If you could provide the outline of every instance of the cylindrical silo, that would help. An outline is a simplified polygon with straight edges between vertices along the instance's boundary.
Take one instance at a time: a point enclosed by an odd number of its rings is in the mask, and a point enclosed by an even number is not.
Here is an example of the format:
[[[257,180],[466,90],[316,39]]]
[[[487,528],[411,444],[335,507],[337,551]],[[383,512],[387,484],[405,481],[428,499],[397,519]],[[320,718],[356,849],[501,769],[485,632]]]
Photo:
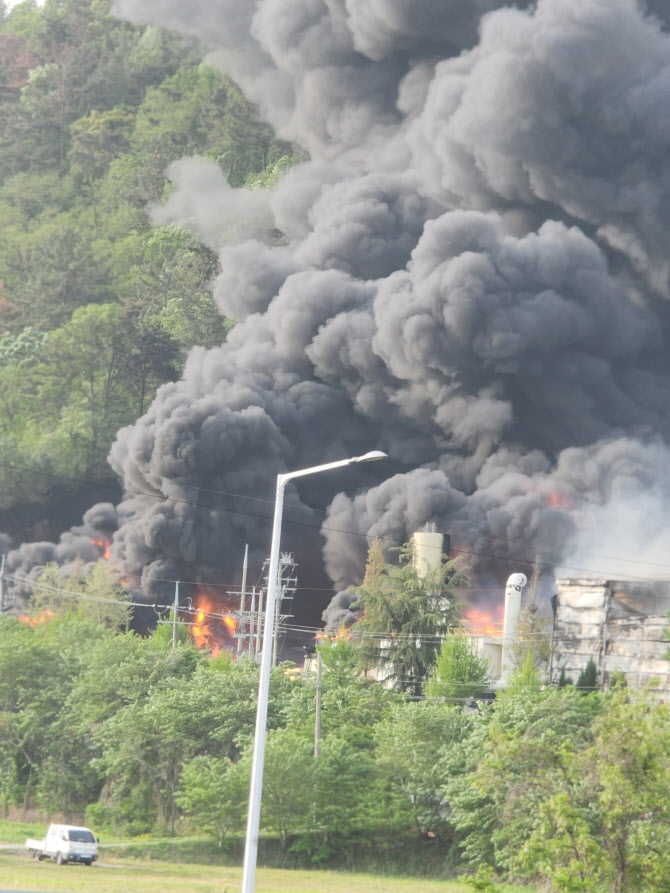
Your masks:
[[[419,577],[424,578],[430,573],[438,569],[442,560],[443,552],[444,535],[434,530],[431,531],[426,530],[415,532],[412,537],[414,544],[414,559],[416,571]]]
[[[508,578],[505,591],[505,599],[503,629],[503,637],[501,663],[501,681],[507,681],[515,668],[514,664],[513,647],[517,640],[521,603],[522,591],[527,583],[527,577],[522,573],[515,573]]]

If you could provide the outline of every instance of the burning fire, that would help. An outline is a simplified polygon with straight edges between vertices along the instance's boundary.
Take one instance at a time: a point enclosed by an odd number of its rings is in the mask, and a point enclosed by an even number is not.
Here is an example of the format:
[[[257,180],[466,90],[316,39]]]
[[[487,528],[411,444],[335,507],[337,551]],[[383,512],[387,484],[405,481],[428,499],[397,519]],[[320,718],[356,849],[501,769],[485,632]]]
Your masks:
[[[502,631],[502,615],[503,607],[502,606],[492,611],[484,611],[476,608],[472,608],[466,611],[464,618],[465,624],[469,627],[469,631],[476,635],[485,635],[492,636],[501,635]]]
[[[219,654],[222,647],[230,647],[237,626],[235,619],[229,614],[221,614],[216,608],[208,595],[203,594],[198,597],[195,619],[189,630],[190,635],[198,648],[209,650],[214,657]]]
[[[109,560],[111,556],[111,542],[108,540],[100,538],[101,539],[92,539],[91,542],[99,548],[100,548],[102,552],[102,556],[105,560]]]
[[[54,612],[47,610],[43,610],[40,614],[32,616],[24,615],[19,616],[19,622],[26,624],[31,627],[34,627],[49,620],[54,616]]]
[[[226,627],[233,636],[236,629],[236,623],[233,617],[229,615],[225,615],[223,618],[223,622]]]
[[[573,504],[571,499],[565,494],[559,491],[553,491],[543,494],[543,499],[546,505],[550,507],[561,508],[570,508]]]

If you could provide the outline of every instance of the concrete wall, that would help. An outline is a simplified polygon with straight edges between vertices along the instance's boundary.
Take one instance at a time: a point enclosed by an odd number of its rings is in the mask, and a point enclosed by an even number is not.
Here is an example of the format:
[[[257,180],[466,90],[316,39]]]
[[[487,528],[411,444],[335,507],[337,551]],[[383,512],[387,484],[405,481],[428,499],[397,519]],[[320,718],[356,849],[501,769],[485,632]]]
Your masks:
[[[670,625],[665,612],[670,609],[670,584],[663,582],[649,583],[581,579],[557,581],[557,593],[553,632],[553,651],[549,681],[558,683],[562,668],[574,683],[591,658],[597,666],[599,686],[608,686],[614,673],[620,671],[631,688],[650,687],[658,697],[666,701],[670,700],[670,661],[663,659],[670,646],[663,630]]]

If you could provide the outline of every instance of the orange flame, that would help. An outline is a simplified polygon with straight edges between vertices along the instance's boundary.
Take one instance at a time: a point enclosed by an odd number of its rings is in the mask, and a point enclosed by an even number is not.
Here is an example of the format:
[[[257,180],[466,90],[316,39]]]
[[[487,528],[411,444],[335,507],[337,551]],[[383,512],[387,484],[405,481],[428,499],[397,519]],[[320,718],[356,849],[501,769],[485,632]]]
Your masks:
[[[468,626],[472,634],[493,636],[500,635],[502,631],[502,605],[497,609],[495,609],[491,612],[484,611],[476,608],[471,608],[465,612],[465,622]]]
[[[543,499],[546,505],[550,507],[563,508],[570,508],[573,504],[571,499],[566,494],[559,491],[554,490],[547,493],[543,494]]]
[[[193,623],[189,630],[190,635],[199,649],[208,649],[214,657],[220,653],[221,646],[226,646],[234,634],[236,627],[235,619],[230,615],[220,615],[209,596],[201,593],[197,601],[197,612]]]
[[[102,550],[102,556],[105,560],[109,560],[111,556],[111,541],[101,538],[99,539],[92,539],[91,542],[95,545]]]
[[[236,627],[236,623],[233,617],[229,615],[225,615],[223,618],[223,622],[224,624],[231,634],[231,635],[235,633]]]
[[[54,614],[51,610],[44,610],[39,614],[31,617],[28,615],[23,615],[19,616],[19,622],[26,624],[33,628],[39,624],[44,623],[53,618]]]
[[[194,622],[190,629],[190,633],[199,649],[208,647],[212,633],[205,616],[210,612],[210,603],[206,600],[202,600]]]

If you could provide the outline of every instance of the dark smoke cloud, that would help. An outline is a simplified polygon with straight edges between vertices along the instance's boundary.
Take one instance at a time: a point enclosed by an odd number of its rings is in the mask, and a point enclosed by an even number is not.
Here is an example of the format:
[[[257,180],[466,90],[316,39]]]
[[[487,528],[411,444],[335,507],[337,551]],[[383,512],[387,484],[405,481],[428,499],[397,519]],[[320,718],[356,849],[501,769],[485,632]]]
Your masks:
[[[58,543],[44,542],[26,543],[8,553],[5,570],[12,583],[13,594],[22,602],[26,602],[35,591],[29,581],[37,580],[42,573],[46,565],[55,563],[60,566],[62,575],[66,577],[76,569],[84,573],[103,556],[118,526],[117,509],[111,503],[100,503],[87,511],[83,518],[83,523],[62,534]]]
[[[184,158],[168,171],[175,187],[166,205],[150,209],[155,222],[183,225],[220,254],[221,270],[213,289],[218,308],[239,321],[223,347],[191,352],[182,381],[163,386],[145,417],[119,434],[109,460],[128,491],[118,510],[112,556],[124,573],[138,575],[147,594],[176,576],[232,578],[248,541],[255,562],[266,553],[276,473],[378,448],[390,453],[389,465],[304,480],[289,494],[285,542],[307,556],[317,548],[315,529],[322,523],[326,570],[340,591],[326,615],[331,626],[351,619],[348,586],[361,581],[369,536],[400,543],[428,522],[436,522],[482,579],[503,581],[517,560],[599,572],[608,554],[607,573],[662,574],[670,497],[667,231],[670,59],[667,3],[626,0],[542,0],[510,6],[486,0],[196,0],[116,0],[117,14],[186,31],[207,42],[211,62],[232,74],[280,136],[295,141],[311,156],[268,192],[231,189],[215,163]]]
[[[557,215],[586,224],[602,244],[621,252],[652,287],[668,294],[668,263],[664,234],[670,221],[666,153],[670,131],[668,38],[655,19],[642,17],[639,6],[630,0],[590,0],[584,4],[568,0],[539,1],[534,15],[508,8],[482,19],[480,43],[469,53],[437,64],[424,105],[418,109],[408,138],[414,149],[416,170],[428,172],[425,187],[467,207],[541,206],[544,216]]]

